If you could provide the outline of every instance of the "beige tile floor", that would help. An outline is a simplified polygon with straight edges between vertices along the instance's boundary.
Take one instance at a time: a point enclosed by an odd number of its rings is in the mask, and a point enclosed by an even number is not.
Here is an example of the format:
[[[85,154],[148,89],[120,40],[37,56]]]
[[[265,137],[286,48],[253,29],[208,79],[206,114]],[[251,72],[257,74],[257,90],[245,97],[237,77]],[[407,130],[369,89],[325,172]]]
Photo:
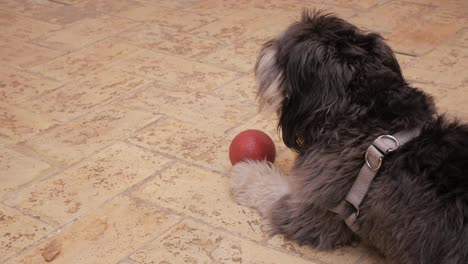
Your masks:
[[[408,79],[414,84],[434,96],[440,109],[468,121],[468,2],[464,0],[313,0],[309,1],[291,0],[159,0],[0,0],[0,175],[0,263],[81,263],[275,263],[358,264],[383,262],[373,253],[359,244],[324,253],[300,246],[279,236],[271,238],[262,233],[262,221],[254,211],[239,206],[230,199],[226,174],[229,169],[227,150],[230,139],[242,129],[255,128],[267,131],[277,140],[279,154],[277,164],[287,172],[295,155],[282,146],[276,133],[274,118],[257,113],[252,69],[260,44],[277,33],[297,17],[303,7],[324,9],[336,13],[365,28],[381,32],[393,47]]]

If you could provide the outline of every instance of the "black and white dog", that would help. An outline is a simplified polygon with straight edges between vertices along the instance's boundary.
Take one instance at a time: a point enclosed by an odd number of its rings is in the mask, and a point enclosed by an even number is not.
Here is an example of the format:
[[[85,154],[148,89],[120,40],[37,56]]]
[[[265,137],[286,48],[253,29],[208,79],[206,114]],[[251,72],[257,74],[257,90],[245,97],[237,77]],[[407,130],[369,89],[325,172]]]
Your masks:
[[[240,204],[256,208],[266,219],[272,232],[284,234],[288,238],[321,249],[331,249],[360,240],[375,247],[392,263],[468,264],[468,126],[437,115],[432,98],[423,92],[410,86],[404,79],[399,65],[392,51],[379,34],[363,32],[353,25],[335,16],[313,11],[305,13],[300,21],[293,24],[284,32],[264,45],[257,62],[256,71],[260,104],[279,114],[279,126],[285,145],[299,153],[291,177],[286,177],[270,163],[253,161],[239,163],[233,167],[231,174],[233,196]],[[365,195],[358,209],[346,202],[343,207],[356,215],[354,222],[359,228],[352,229],[334,209],[346,200],[366,161],[365,154],[379,136],[388,136],[415,129],[419,132],[405,144],[396,146],[380,160],[374,177],[365,191]]]

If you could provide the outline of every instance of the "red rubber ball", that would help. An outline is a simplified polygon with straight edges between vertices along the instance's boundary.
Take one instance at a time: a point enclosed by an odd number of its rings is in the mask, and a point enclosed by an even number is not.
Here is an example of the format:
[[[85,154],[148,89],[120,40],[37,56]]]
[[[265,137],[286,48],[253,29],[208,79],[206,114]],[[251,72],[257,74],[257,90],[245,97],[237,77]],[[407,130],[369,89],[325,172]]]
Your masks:
[[[229,156],[232,166],[240,161],[251,160],[267,160],[273,163],[275,161],[276,153],[276,149],[273,140],[265,133],[261,131],[257,130],[247,130],[238,134],[232,141],[229,148]]]

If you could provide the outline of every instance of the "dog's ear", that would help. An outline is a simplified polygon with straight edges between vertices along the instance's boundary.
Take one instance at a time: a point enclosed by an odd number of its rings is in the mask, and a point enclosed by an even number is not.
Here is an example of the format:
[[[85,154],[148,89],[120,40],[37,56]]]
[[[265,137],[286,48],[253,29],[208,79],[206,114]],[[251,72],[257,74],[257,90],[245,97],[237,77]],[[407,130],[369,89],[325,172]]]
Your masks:
[[[304,40],[291,46],[287,56],[278,56],[288,58],[283,67],[284,71],[283,81],[286,91],[286,95],[280,115],[280,125],[282,132],[283,140],[287,146],[298,151],[305,145],[309,144],[313,136],[313,129],[321,127],[325,122],[332,123],[334,118],[345,110],[347,103],[347,88],[353,76],[353,67],[343,62],[339,61],[329,48],[316,41],[312,40]]]
[[[399,64],[391,48],[385,43],[383,38],[379,35],[374,33],[372,33],[367,36],[371,38],[375,39],[375,47],[373,51],[374,54],[381,60],[382,64],[392,71],[397,74],[399,79],[403,80],[402,72]]]
[[[327,47],[313,41],[305,41],[294,46],[290,52],[289,59],[285,68],[285,82],[287,85],[287,93],[290,98],[290,103],[300,103],[310,111],[317,113],[323,112],[327,114],[333,114],[340,110],[343,105],[343,100],[345,97],[347,88],[353,76],[353,68],[345,63],[341,62],[329,51]]]
[[[265,43],[257,59],[255,67],[255,72],[258,88],[257,95],[260,105],[260,109],[266,109],[278,112],[283,102],[285,95],[285,91],[282,84],[283,80],[283,75],[277,63],[277,52],[276,48],[272,46],[273,40]]]

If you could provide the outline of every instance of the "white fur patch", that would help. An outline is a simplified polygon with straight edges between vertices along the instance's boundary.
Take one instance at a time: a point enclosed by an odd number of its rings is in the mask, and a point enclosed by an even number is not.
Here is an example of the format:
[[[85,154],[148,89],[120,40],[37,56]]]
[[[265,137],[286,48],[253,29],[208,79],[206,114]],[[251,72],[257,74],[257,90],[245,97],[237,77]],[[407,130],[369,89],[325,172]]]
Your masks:
[[[280,83],[281,77],[279,74],[267,89],[263,91],[262,95],[263,99],[262,102],[263,102],[260,106],[262,110],[270,111],[272,112],[276,112],[279,110],[284,99],[283,93],[280,87]]]
[[[231,191],[234,198],[239,204],[257,209],[263,216],[267,216],[275,202],[282,198],[285,195],[289,193],[289,189],[287,180],[280,170],[278,169],[272,164],[266,161],[248,161],[244,162],[240,162],[233,166],[231,173]]]
[[[263,110],[277,112],[281,106],[284,99],[284,92],[281,86],[282,75],[276,64],[276,50],[270,47],[262,51],[259,60],[256,72],[257,82],[259,89],[260,108]]]

